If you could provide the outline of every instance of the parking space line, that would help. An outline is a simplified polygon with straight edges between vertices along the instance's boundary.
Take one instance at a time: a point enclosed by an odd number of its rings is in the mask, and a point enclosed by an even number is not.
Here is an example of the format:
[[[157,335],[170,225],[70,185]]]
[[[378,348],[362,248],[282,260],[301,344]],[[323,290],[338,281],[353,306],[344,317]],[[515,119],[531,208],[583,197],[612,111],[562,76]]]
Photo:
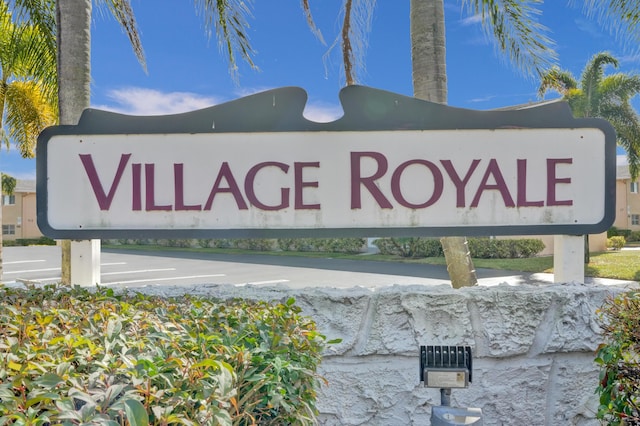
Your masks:
[[[175,268],[165,268],[161,269],[152,269],[138,270],[124,271],[120,271],[105,273],[101,273],[101,276],[113,275],[124,274],[129,274],[142,273],[155,272],[174,271],[177,269]]]
[[[3,262],[3,265],[13,264],[32,263],[42,262],[46,262],[46,260],[42,259],[38,259],[36,260],[29,260],[13,261]]]
[[[58,267],[57,268],[53,268],[35,269],[28,270],[14,271],[3,271],[4,274],[15,274],[26,273],[39,272],[54,271],[58,271],[62,268]]]
[[[276,284],[289,282],[289,280],[285,279],[281,279],[277,280],[259,281],[239,284],[235,284],[237,287],[249,285],[259,285]]]
[[[134,280],[122,281],[106,282],[102,282],[102,285],[125,284],[128,284],[146,282],[165,281],[174,280],[193,279],[200,278],[221,277],[226,275],[224,274],[213,274],[209,275],[204,275],[184,276],[172,277],[154,278]]]

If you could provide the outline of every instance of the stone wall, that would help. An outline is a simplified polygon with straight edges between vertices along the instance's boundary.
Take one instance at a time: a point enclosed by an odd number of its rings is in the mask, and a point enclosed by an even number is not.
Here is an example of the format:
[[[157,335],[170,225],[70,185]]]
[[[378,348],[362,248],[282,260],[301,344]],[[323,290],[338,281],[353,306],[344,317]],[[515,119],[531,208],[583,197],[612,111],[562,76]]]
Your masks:
[[[172,295],[184,292],[195,294],[268,300],[283,300],[292,296],[307,315],[311,316],[328,339],[342,338],[342,342],[331,346],[324,356],[320,372],[329,383],[321,389],[319,404],[321,425],[347,426],[351,425],[384,426],[429,425],[431,405],[440,405],[439,390],[425,388],[419,381],[419,345],[470,345],[473,349],[473,380],[468,389],[452,390],[452,406],[482,408],[484,425],[596,425],[598,368],[593,362],[595,349],[601,341],[596,312],[607,296],[624,289],[619,286],[588,285],[575,283],[481,287],[453,290],[449,285],[431,286],[392,286],[374,290],[363,288],[342,289],[318,288],[295,290],[280,288],[210,286],[180,287],[161,287],[161,294]]]

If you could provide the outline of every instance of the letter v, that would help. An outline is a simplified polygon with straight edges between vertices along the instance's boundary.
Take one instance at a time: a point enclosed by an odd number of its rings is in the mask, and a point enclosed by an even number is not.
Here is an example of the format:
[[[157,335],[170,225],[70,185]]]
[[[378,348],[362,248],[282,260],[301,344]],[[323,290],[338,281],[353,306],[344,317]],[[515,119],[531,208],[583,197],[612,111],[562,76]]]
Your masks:
[[[122,154],[121,157],[116,174],[110,188],[108,195],[105,192],[98,176],[91,154],[79,154],[81,160],[86,172],[97,200],[99,206],[101,210],[109,210],[110,206],[123,173],[131,154]]]

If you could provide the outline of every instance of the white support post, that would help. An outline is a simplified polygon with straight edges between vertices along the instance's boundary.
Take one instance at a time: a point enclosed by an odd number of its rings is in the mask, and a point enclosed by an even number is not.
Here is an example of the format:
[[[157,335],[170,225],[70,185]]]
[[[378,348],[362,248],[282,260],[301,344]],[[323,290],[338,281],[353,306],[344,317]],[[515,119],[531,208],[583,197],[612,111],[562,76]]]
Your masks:
[[[554,283],[579,282],[584,283],[584,236],[554,235]]]
[[[83,240],[79,241],[75,240],[71,241],[71,247],[70,262],[71,264],[70,277],[72,285],[89,286],[95,286],[100,284],[100,239],[94,239],[92,240]]]

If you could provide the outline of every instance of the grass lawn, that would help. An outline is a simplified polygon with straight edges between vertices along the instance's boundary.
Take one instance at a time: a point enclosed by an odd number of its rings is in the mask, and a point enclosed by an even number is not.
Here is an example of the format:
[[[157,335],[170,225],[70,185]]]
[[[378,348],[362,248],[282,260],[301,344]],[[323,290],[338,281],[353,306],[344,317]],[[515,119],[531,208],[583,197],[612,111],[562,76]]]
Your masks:
[[[220,254],[245,254],[283,256],[325,257],[374,261],[385,261],[411,263],[438,264],[445,265],[444,257],[418,258],[404,258],[397,256],[374,254],[360,255],[352,255],[341,253],[311,252],[293,252],[273,251],[265,252],[235,249],[195,248],[183,248],[145,245],[118,245],[110,246],[104,245],[109,248],[133,250],[177,251],[206,252]],[[591,253],[590,263],[585,266],[585,275],[591,277],[610,278],[624,280],[640,281],[640,250]],[[475,267],[482,268],[531,272],[553,272],[553,256],[512,259],[474,259]]]
[[[612,278],[616,279],[640,281],[640,250],[626,250],[624,251],[616,251],[597,253],[592,253],[590,257],[590,262],[585,269],[585,275],[595,277]]]

